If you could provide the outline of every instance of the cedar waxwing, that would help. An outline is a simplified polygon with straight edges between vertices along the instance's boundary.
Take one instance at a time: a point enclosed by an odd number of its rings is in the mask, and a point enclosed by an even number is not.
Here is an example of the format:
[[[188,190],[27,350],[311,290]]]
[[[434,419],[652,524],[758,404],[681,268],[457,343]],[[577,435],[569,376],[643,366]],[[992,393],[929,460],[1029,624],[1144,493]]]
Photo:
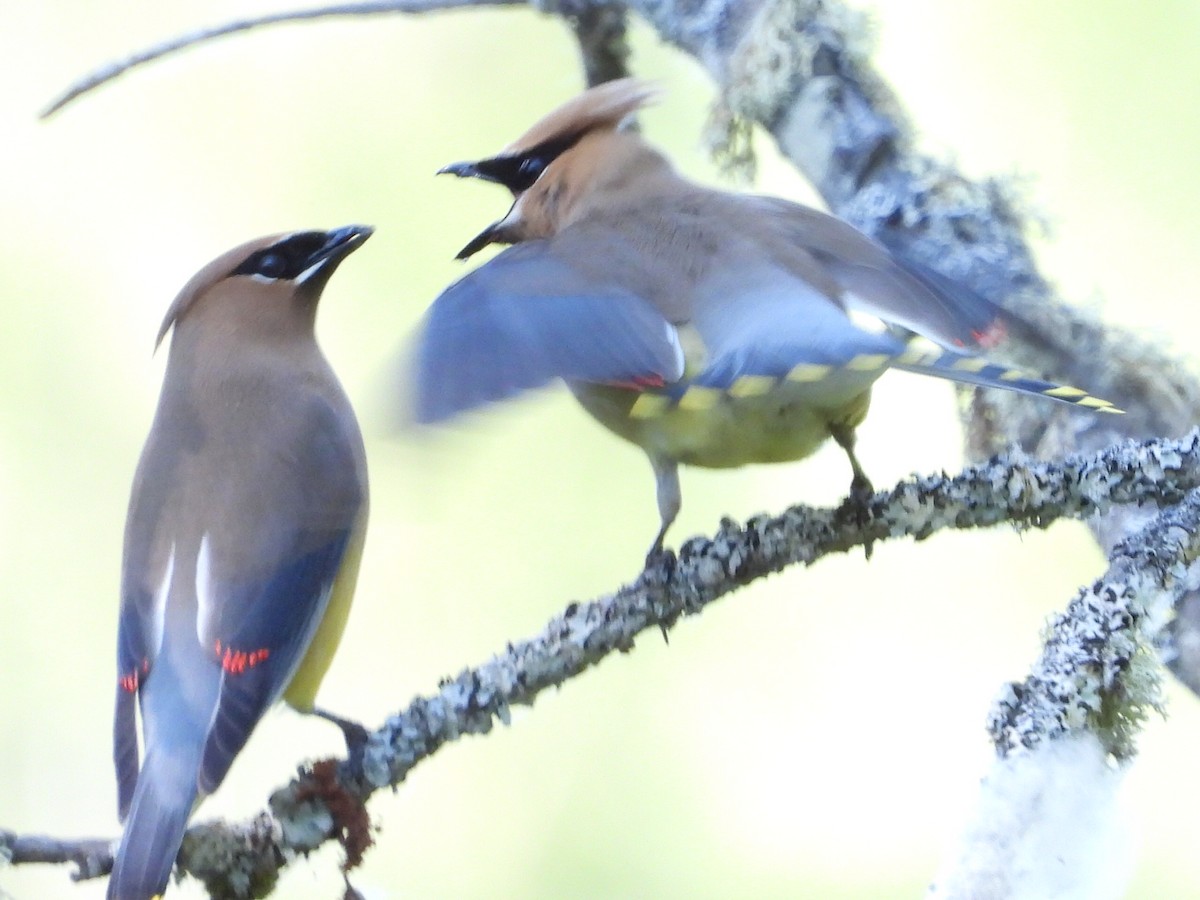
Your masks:
[[[843,220],[785,200],[725,192],[697,185],[679,175],[664,156],[623,123],[655,94],[642,82],[624,78],[589,90],[552,112],[494,158],[447,166],[441,171],[501,183],[515,196],[510,212],[467,244],[458,257],[466,258],[490,243],[516,244],[448,288],[433,304],[419,330],[415,358],[415,417],[430,423],[562,377],[587,411],[612,431],[645,449],[655,473],[661,526],[650,551],[656,553],[681,504],[678,464],[723,467],[806,458],[830,436],[847,452],[853,472],[851,497],[862,500],[872,489],[853,452],[855,429],[866,416],[872,383],[889,367],[1048,397],[1108,412],[1119,411],[1079,389],[1051,384],[962,352],[915,344],[913,332],[948,348],[970,349],[990,344],[1011,320],[998,307],[932,271],[904,262]],[[878,329],[864,328],[850,315],[874,317]]]
[[[252,241],[219,257],[189,280],[166,314],[157,341],[174,328],[158,409],[135,475],[127,519],[122,573],[114,743],[120,818],[126,822],[107,892],[110,900],[143,900],[163,893],[195,803],[218,787],[264,711],[282,695],[295,708],[309,712],[345,625],[361,555],[369,503],[364,446],[351,405],[315,340],[314,319],[321,292],[337,266],[372,234],[370,227],[350,226],[332,231],[291,233]],[[139,701],[146,756],[140,765],[134,699]]]

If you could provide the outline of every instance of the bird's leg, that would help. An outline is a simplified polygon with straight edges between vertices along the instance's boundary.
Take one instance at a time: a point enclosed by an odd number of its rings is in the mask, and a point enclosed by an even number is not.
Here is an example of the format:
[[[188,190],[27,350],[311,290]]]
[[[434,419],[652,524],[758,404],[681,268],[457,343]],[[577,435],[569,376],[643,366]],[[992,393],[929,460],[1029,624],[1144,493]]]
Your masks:
[[[666,532],[674,521],[681,507],[681,491],[678,473],[678,463],[674,460],[651,455],[650,460],[655,475],[657,504],[660,516],[660,528],[645,561],[646,568],[650,567],[657,557],[663,553],[663,544]],[[659,627],[665,643],[669,643],[668,626],[673,623],[662,621]]]
[[[874,493],[874,488],[864,471],[854,451],[855,433],[853,426],[831,423],[828,430],[835,441],[846,453],[852,468],[853,475],[848,496],[843,507],[852,513],[859,526],[864,528],[870,521],[869,501]],[[872,556],[872,541],[868,539],[864,543],[864,549],[867,560]]]
[[[657,504],[660,517],[660,528],[646,557],[647,566],[662,552],[665,535],[677,516],[681,507],[681,491],[678,473],[678,463],[674,460],[651,455],[650,460],[655,475]]]
[[[322,718],[336,725],[341,731],[346,744],[348,755],[353,756],[364,749],[369,737],[370,732],[362,725],[351,720],[343,718],[323,709],[313,707],[310,711],[312,715]]]
[[[870,480],[864,471],[854,451],[856,436],[853,428],[845,425],[830,425],[830,432],[835,441],[846,453],[852,468],[853,475],[849,493],[851,498],[858,502],[863,502],[874,494],[874,489]]]

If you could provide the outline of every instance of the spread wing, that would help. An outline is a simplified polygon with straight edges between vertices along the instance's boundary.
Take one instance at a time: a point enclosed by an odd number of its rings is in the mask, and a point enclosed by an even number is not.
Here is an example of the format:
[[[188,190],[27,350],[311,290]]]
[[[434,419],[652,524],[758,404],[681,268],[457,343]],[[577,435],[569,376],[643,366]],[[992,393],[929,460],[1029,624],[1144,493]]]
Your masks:
[[[675,328],[645,299],[613,279],[598,279],[574,266],[544,241],[531,241],[508,249],[449,287],[431,306],[417,334],[414,371],[416,419],[424,423],[440,421],[483,404],[503,399],[558,378],[603,383],[660,383],[673,381],[682,374],[683,358]]]
[[[785,379],[803,387],[803,401],[835,406],[856,397],[891,365],[934,376],[1075,401],[1051,384],[957,353],[933,354],[914,348],[895,329],[871,330],[859,326],[846,311],[849,306],[948,346],[977,346],[1002,320],[999,308],[931,271],[901,264],[887,250],[840,220],[784,201],[697,191],[683,194],[672,204],[645,203],[573,224],[549,240],[531,241],[512,247],[450,287],[433,304],[419,333],[415,371],[417,419],[429,423],[559,378],[644,389],[677,401],[696,388],[698,405],[722,391],[741,397],[768,392]]]

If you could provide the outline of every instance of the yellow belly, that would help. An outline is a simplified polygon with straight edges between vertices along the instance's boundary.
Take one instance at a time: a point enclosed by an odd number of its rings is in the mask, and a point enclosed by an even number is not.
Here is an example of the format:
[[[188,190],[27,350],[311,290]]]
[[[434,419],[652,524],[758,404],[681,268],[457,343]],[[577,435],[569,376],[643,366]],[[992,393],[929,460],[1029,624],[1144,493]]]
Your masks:
[[[843,392],[815,391],[812,386],[784,382],[765,394],[741,397],[700,389],[698,393],[689,392],[680,403],[667,403],[664,395],[605,386],[574,384],[570,388],[584,408],[606,427],[653,455],[691,465],[713,468],[735,467],[750,464],[798,460],[812,454],[830,435],[830,426],[855,427],[866,417],[871,389],[860,385]]]
[[[341,566],[335,579],[326,611],[300,664],[283,694],[284,701],[301,712],[311,712],[321,682],[329,668],[341,639],[350,611],[365,539],[368,512],[365,506],[356,523],[346,548]]]

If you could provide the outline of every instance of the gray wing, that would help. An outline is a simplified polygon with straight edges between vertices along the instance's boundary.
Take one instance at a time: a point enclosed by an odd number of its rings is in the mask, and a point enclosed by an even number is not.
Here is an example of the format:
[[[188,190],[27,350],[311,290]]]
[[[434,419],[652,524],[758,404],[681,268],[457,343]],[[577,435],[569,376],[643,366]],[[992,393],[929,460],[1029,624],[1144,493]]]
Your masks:
[[[256,507],[251,487],[237,493],[233,516],[227,523],[224,559],[213,559],[208,587],[213,597],[199,597],[201,609],[209,608],[203,633],[215,655],[221,674],[219,694],[207,734],[198,782],[206,793],[218,786],[264,712],[279,697],[293,677],[328,606],[331,593],[356,527],[365,526],[361,512],[367,500],[361,441],[351,410],[313,395],[287,414],[300,420],[294,435],[284,438],[243,475],[245,482],[268,482]],[[246,554],[245,547],[258,548],[258,554]]]
[[[713,277],[699,287],[692,322],[709,356],[692,380],[694,384],[728,390],[744,375],[784,379],[801,367],[812,367],[813,372],[829,371],[813,380],[836,379],[847,387],[863,389],[878,377],[889,360],[903,352],[905,344],[887,333],[873,333],[857,327],[836,303],[799,277],[764,265],[742,278]]]
[[[327,606],[332,587],[366,498],[360,440],[352,415],[314,396],[301,407],[289,406],[264,415],[258,424],[265,432],[289,418],[277,444],[246,428],[245,446],[227,447],[208,468],[186,470],[184,461],[207,456],[205,445],[188,446],[183,419],[157,421],[136,476],[127,528],[118,645],[119,683],[114,721],[114,752],[121,814],[128,810],[138,783],[139,771],[134,700],[140,699],[147,746],[172,747],[197,755],[196,783],[204,793],[216,788],[266,708],[280,695],[293,675]]]
[[[919,263],[899,257],[846,222],[819,211],[774,198],[752,198],[762,212],[769,217],[795,253],[811,255],[844,291],[843,300],[850,306],[938,342],[944,346],[972,348],[988,344],[1009,318],[1002,308],[960,284]],[[786,262],[786,249],[779,250]]]
[[[1104,412],[1120,412],[1112,404],[1071,386],[1055,383],[973,355],[938,349],[922,350],[916,343],[908,344],[888,332],[872,333],[857,327],[836,304],[802,281],[782,272],[767,273],[761,280],[742,283],[735,293],[720,285],[707,286],[714,296],[700,297],[693,322],[710,355],[704,369],[671,391],[680,394],[693,384],[736,392],[740,378],[765,376],[771,383],[787,378],[806,385],[812,402],[837,405],[869,386],[887,368],[892,367],[932,377],[1043,397]]]

